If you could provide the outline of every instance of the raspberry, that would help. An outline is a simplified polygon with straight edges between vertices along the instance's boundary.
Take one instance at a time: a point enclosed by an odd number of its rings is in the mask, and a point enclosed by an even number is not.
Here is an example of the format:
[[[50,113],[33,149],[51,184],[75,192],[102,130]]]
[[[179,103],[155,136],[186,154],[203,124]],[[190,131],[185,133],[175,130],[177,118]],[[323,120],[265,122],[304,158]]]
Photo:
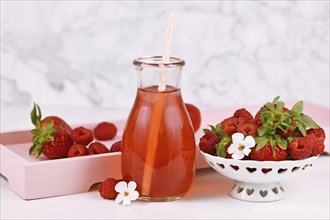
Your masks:
[[[258,132],[258,126],[256,124],[252,123],[242,123],[244,124],[240,124],[237,128],[237,132],[243,133],[245,137],[246,136],[251,135],[256,135]]]
[[[94,142],[90,144],[88,148],[89,155],[97,154],[108,153],[109,151],[107,147],[103,144],[99,142]]]
[[[121,145],[121,141],[122,140],[118,141],[112,144],[111,149],[110,147],[110,152],[120,152],[122,148]]]
[[[241,109],[236,110],[233,116],[238,118],[242,117],[240,118],[253,119],[253,117],[250,112],[248,112],[245,108],[241,108]]]
[[[235,117],[231,117],[226,119],[221,122],[221,126],[222,130],[226,132],[229,135],[231,135],[237,132],[238,120],[239,119]]]
[[[318,128],[316,129],[310,129],[307,131],[307,135],[312,135],[318,138],[318,140],[322,142],[323,143],[325,139],[325,133],[323,129],[322,128]]]
[[[324,151],[325,147],[324,143],[319,140],[315,135],[307,135],[306,138],[309,139],[309,140],[311,144],[313,149],[312,150],[311,156],[316,156],[322,154]]]
[[[89,129],[85,128],[81,126],[74,129],[73,130],[71,134],[71,137],[75,143],[87,146],[94,138],[93,136],[93,132]]]
[[[262,126],[261,116],[261,112],[259,111],[258,111],[255,116],[255,121],[258,126]]]
[[[207,132],[205,135],[200,138],[199,146],[202,151],[211,155],[215,155],[216,154],[216,150],[215,145],[219,143],[220,141],[218,137],[218,136],[211,132]]]
[[[120,181],[112,178],[108,178],[103,181],[103,182],[99,184],[98,189],[98,190],[100,193],[101,197],[103,197],[105,199],[113,200],[117,197],[118,193],[118,192],[115,191],[115,185]]]
[[[68,157],[72,157],[83,156],[88,155],[88,148],[87,150],[86,146],[79,144],[75,144],[71,146],[68,152]]]
[[[192,122],[193,128],[195,133],[200,127],[201,125],[201,114],[199,109],[195,106],[191,104],[185,103],[185,105],[189,115]]]
[[[267,143],[264,147],[258,150],[257,151],[255,146],[251,150],[250,157],[252,160],[263,161],[279,161],[286,160],[288,156],[287,152],[288,151],[281,148],[276,144],[275,145],[275,152],[273,152],[270,143]]]
[[[117,130],[116,126],[112,123],[106,122],[101,122],[95,127],[94,131],[94,135],[96,139],[101,140],[110,140],[116,136]]]
[[[313,147],[309,139],[303,137],[301,138],[297,137],[299,138],[294,138],[290,143],[288,149],[289,155],[290,155],[292,159],[296,160],[308,158],[311,154],[313,149]]]
[[[130,183],[128,182],[133,181],[133,179],[130,175],[125,175],[122,180],[126,182],[126,183]]]

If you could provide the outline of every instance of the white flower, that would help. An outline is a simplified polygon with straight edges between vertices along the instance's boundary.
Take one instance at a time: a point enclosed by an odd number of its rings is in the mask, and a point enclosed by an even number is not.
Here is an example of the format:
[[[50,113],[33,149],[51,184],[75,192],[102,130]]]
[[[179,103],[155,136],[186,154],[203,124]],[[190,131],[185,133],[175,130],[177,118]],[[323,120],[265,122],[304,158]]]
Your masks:
[[[248,156],[251,151],[250,147],[251,148],[254,147],[256,143],[255,142],[254,138],[251,136],[247,136],[244,140],[244,135],[241,133],[236,133],[232,135],[232,142],[233,142],[228,149],[228,153],[231,154],[233,159],[242,159],[245,155]]]
[[[128,184],[124,181],[121,181],[117,183],[115,187],[115,191],[116,191],[119,193],[116,198],[115,201],[116,204],[120,204],[122,201],[123,206],[129,205],[131,202],[132,201],[136,200],[139,196],[139,193],[135,190],[137,186],[137,185],[134,181],[130,181]]]

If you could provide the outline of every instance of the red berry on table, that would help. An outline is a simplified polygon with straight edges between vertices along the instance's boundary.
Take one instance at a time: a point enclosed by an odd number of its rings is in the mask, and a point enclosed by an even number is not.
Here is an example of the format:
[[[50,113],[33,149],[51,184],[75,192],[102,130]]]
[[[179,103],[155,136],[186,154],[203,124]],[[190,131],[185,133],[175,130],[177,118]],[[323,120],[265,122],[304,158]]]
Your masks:
[[[194,131],[195,132],[200,128],[201,124],[201,113],[199,109],[194,105],[187,103],[185,103],[186,108],[189,114],[190,118],[191,119]]]
[[[116,199],[118,192],[115,191],[115,187],[116,185],[119,181],[115,179],[111,178],[108,178],[103,181],[103,182],[99,184],[98,189],[99,192],[102,198],[112,200]]]
[[[97,154],[108,153],[109,151],[107,147],[103,144],[99,142],[94,142],[90,144],[88,148],[89,155]]]
[[[35,103],[34,106],[30,114],[32,123],[34,124],[35,128],[31,130],[32,136],[32,140],[33,144],[29,150],[29,154],[38,157],[43,153],[48,159],[54,159],[63,158],[67,157],[67,153],[73,142],[71,138],[70,134],[72,130],[70,126],[62,119],[56,116],[49,116],[41,120],[41,112],[40,107]]]
[[[70,148],[68,152],[68,157],[75,157],[88,155],[88,150],[85,145],[77,144],[73,144]]]
[[[202,151],[211,155],[216,155],[216,150],[215,145],[219,143],[220,141],[218,137],[218,136],[211,132],[207,132],[205,135],[200,138],[199,146]]]
[[[94,131],[94,135],[97,140],[109,140],[113,139],[116,135],[117,134],[117,130],[116,126],[112,123],[108,122],[101,122],[95,127]]]
[[[111,149],[110,147],[110,152],[121,152],[122,148],[121,145],[122,141],[120,141],[122,140],[118,141],[112,144]]]
[[[273,152],[272,148],[269,142],[265,146],[258,150],[254,146],[251,150],[250,157],[252,160],[263,161],[279,161],[286,160],[288,157],[287,151],[288,150],[280,148],[275,142],[275,151]]]
[[[311,154],[313,149],[313,147],[309,139],[304,137],[295,137],[290,143],[288,149],[289,155],[290,155],[292,159],[296,160],[308,158]]]
[[[81,126],[74,129],[73,130],[71,134],[71,137],[75,143],[87,146],[94,138],[93,133],[91,130]]]

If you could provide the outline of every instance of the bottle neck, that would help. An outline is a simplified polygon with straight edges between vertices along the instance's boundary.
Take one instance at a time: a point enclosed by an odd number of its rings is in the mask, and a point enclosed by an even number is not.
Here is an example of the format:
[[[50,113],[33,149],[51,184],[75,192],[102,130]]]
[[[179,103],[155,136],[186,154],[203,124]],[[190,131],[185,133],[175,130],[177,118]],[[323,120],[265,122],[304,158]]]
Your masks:
[[[146,66],[142,67],[136,67],[136,69],[138,77],[138,87],[141,88],[145,88],[157,86],[159,91],[180,89],[181,83],[182,67],[169,68],[165,68],[150,66]]]
[[[162,91],[180,89],[181,78],[183,66],[185,65],[185,61],[181,59],[177,58],[171,57],[168,62],[163,62],[162,57],[160,56],[154,56],[150,57],[145,57],[134,59],[133,64],[135,65],[138,77],[138,88],[144,88],[153,87],[157,86],[157,91]]]

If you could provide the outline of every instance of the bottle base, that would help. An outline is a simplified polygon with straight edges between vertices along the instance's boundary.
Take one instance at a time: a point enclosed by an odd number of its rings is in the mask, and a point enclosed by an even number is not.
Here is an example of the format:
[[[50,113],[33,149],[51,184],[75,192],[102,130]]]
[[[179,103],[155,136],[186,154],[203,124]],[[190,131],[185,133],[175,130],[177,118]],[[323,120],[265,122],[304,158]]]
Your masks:
[[[140,195],[138,199],[140,200],[154,202],[165,202],[174,201],[182,198],[182,196],[165,197],[154,197],[144,196]]]

